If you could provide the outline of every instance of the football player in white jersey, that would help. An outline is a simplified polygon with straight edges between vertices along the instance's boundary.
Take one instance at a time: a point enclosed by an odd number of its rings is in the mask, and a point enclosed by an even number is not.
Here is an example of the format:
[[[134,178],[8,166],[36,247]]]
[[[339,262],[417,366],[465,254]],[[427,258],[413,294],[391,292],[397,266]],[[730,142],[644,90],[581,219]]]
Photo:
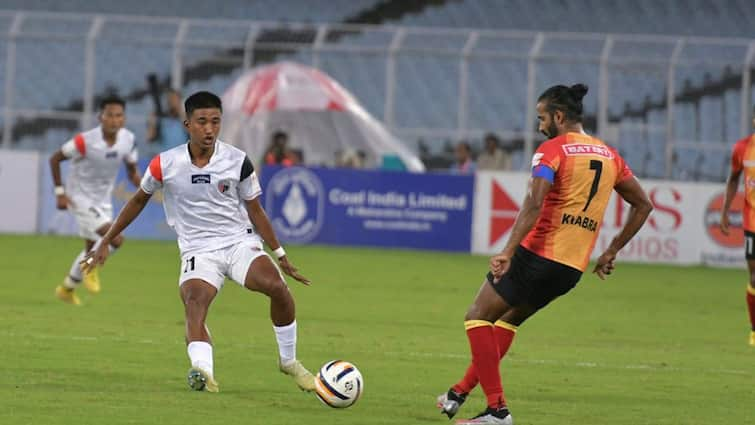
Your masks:
[[[54,182],[57,208],[70,210],[74,215],[79,225],[79,235],[85,240],[85,247],[77,256],[62,284],[56,288],[56,297],[71,304],[80,305],[80,298],[73,292],[83,281],[86,288],[93,293],[100,292],[100,282],[96,267],[82,275],[80,263],[110,226],[113,217],[111,197],[116,177],[121,163],[125,165],[129,180],[138,188],[141,178],[136,166],[137,152],[133,133],[124,128],[125,118],[125,102],[119,97],[111,96],[100,101],[99,126],[91,130],[79,134],[67,142],[51,156],[49,161]],[[60,163],[70,158],[72,161],[65,187],[62,182]],[[124,239],[120,234],[106,245],[113,252],[122,245]]]
[[[107,246],[137,217],[157,189],[163,189],[163,202],[167,221],[177,233],[182,262],[178,283],[185,310],[187,351],[191,364],[188,377],[190,387],[196,390],[219,391],[213,372],[213,351],[210,334],[205,324],[208,308],[227,277],[248,289],[268,296],[270,300],[270,314],[279,350],[279,370],[293,377],[300,390],[314,390],[314,377],[296,358],[296,337],[295,302],[279,270],[263,248],[263,240],[274,253],[283,272],[305,285],[310,283],[290,262],[278,240],[260,201],[261,188],[252,164],[244,152],[217,139],[221,126],[222,107],[220,98],[210,92],[197,92],[185,100],[186,125],[190,138],[189,142],[159,154],[149,164],[138,191],[127,203],[103,238],[103,243],[86,259],[86,268],[95,267],[104,263],[108,255]]]

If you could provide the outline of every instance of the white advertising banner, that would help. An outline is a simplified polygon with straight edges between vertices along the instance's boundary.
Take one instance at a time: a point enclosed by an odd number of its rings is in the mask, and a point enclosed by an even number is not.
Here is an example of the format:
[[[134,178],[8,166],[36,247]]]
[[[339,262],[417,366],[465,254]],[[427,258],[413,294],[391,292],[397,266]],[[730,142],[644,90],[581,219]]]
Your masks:
[[[645,225],[619,255],[620,260],[636,262],[682,264],[702,264],[732,267],[744,267],[742,216],[743,199],[741,194],[734,200],[730,217],[731,225],[730,235],[723,235],[718,228],[721,207],[723,203],[724,184],[696,183],[650,180],[642,180],[642,184],[656,207]],[[526,173],[479,172],[476,179],[472,247],[473,252],[487,254],[498,252],[504,247],[525,194],[528,177]],[[597,257],[624,225],[630,208],[615,192],[606,211],[593,256]]]
[[[6,200],[4,206],[0,207],[0,233],[35,233],[37,225],[37,221],[39,186],[39,153],[31,151],[22,151],[0,150],[0,199]]]

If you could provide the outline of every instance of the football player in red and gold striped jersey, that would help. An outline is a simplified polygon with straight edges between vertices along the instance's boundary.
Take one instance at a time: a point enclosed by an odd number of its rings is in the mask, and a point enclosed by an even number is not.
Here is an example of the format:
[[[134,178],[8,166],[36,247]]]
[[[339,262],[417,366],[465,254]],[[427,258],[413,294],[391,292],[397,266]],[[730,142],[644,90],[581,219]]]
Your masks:
[[[464,378],[437,400],[442,412],[452,417],[479,380],[487,399],[487,408],[475,418],[456,423],[463,424],[512,424],[513,420],[506,404],[500,377],[499,364],[512,342],[518,326],[543,307],[575,286],[586,268],[612,191],[616,190],[632,207],[625,226],[598,260],[594,272],[602,279],[613,271],[616,255],[642,226],[652,209],[650,200],[620,155],[600,140],[585,133],[582,127],[582,99],[587,92],[587,86],[578,84],[570,87],[560,85],[549,88],[538,98],[537,109],[540,129],[549,139],[538,148],[532,160],[532,175],[524,202],[505,248],[490,259],[490,270],[465,318],[465,326],[471,348],[472,362]]]

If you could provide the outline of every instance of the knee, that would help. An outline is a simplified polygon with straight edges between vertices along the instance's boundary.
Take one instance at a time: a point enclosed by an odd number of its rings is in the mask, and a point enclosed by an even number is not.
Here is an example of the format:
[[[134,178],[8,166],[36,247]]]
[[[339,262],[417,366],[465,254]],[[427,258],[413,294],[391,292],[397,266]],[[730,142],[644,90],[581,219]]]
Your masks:
[[[288,298],[291,296],[288,288],[284,281],[280,278],[276,278],[271,281],[268,286],[269,290],[267,295],[272,299],[280,300],[281,299]]]
[[[483,320],[480,313],[480,310],[476,304],[472,304],[468,309],[465,315],[464,321],[474,320]]]
[[[191,291],[184,298],[184,303],[186,311],[189,312],[202,311],[207,309],[208,301],[203,294],[196,292]]]

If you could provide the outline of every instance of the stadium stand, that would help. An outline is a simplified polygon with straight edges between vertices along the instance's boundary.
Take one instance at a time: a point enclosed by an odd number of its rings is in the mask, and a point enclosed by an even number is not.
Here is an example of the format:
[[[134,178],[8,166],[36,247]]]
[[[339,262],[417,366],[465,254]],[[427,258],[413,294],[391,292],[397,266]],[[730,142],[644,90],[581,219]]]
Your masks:
[[[306,0],[287,1],[285,6],[270,0],[251,2],[229,1],[220,6],[195,1],[71,2],[6,0],[2,8],[19,10],[124,14],[110,19],[97,38],[94,91],[98,96],[116,90],[129,98],[129,115],[146,116],[152,108],[144,87],[146,74],[155,73],[164,85],[169,84],[173,60],[173,43],[181,22],[177,20],[135,21],[126,14],[195,18],[199,16],[237,20],[221,26],[208,22],[190,26],[182,49],[184,92],[207,87],[221,92],[243,69],[242,57],[250,22],[241,20],[272,21],[258,33],[257,43],[276,43],[275,50],[254,49],[254,64],[283,59],[312,63],[316,27],[289,22],[381,24],[366,30],[332,31],[324,41],[329,48],[320,52],[317,65],[354,93],[371,113],[382,118],[386,110],[387,55],[397,27],[451,27],[475,30],[499,30],[755,38],[755,11],[743,0],[693,0],[686,2],[637,1],[633,6],[618,0],[577,0],[562,3],[576,14],[554,14],[545,0],[409,1],[337,0],[337,7],[312,8]],[[719,158],[740,133],[742,67],[747,44],[728,46],[689,39],[681,51],[675,72],[674,137],[685,143],[666,156],[666,89],[668,60],[674,52],[675,38],[636,41],[616,40],[611,50],[608,119],[618,129],[616,143],[632,163],[642,163],[640,175],[661,177],[667,159],[674,164],[672,177],[683,179],[721,180],[727,163]],[[56,34],[56,39],[19,38],[13,107],[25,110],[81,111],[84,88],[85,38],[91,26],[92,16],[58,14],[54,16],[29,14],[23,21],[23,34]],[[459,126],[460,60],[469,32],[407,33],[396,56],[396,95],[392,126],[398,129],[434,129],[452,133]],[[531,129],[526,121],[527,55],[536,41],[534,32],[505,37],[482,33],[469,54],[465,129],[520,133]],[[557,82],[584,82],[597,89],[604,37],[570,39],[547,35],[536,66],[536,93]],[[14,140],[22,147],[47,149],[60,143],[59,135],[77,126],[77,120],[37,119],[17,123]],[[599,99],[596,92],[585,100],[588,123],[594,127]],[[0,14],[0,33],[9,32],[12,16]],[[0,41],[0,67],[5,67],[7,39]],[[52,67],[70,76],[63,81],[49,77]],[[443,150],[442,136],[429,147],[436,152]],[[137,119],[131,126],[142,137],[143,123]],[[513,146],[521,146],[521,138],[511,137]]]

